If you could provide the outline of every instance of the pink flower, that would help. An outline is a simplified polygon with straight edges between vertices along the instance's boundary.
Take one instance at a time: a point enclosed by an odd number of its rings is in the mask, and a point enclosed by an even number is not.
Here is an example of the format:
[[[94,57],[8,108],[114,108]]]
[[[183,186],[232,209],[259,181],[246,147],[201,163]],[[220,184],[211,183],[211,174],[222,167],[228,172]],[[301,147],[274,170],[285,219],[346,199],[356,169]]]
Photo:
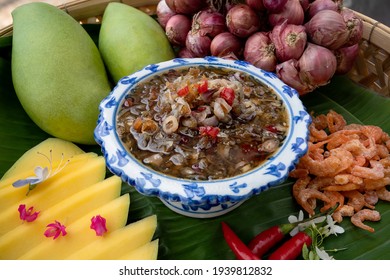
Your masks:
[[[33,212],[33,207],[26,209],[26,205],[24,204],[20,204],[18,208],[18,210],[20,214],[20,219],[27,222],[31,222],[35,220],[38,216],[40,212]]]
[[[103,236],[104,233],[107,232],[106,223],[106,219],[99,215],[98,215],[91,218],[91,224],[90,228],[94,230],[95,230],[97,236]]]
[[[46,227],[48,228],[44,233],[45,236],[48,237],[53,237],[53,241],[54,240],[60,236],[62,233],[62,236],[65,236],[67,233],[65,229],[67,228],[59,222],[57,221],[55,221],[55,223],[48,224]]]

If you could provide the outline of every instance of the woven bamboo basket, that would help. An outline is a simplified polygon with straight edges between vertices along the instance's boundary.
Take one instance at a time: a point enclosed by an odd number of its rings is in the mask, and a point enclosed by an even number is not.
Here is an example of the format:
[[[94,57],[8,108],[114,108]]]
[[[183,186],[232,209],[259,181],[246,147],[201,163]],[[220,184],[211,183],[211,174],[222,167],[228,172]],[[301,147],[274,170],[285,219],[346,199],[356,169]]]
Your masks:
[[[390,87],[389,83],[390,69],[390,28],[383,24],[375,20],[360,13],[354,12],[363,20],[363,36],[360,45],[360,53],[351,71],[347,74],[350,79],[360,85],[366,87],[383,96],[390,98]],[[136,7],[151,15],[155,14],[157,4],[160,0],[78,0],[57,6],[64,10],[81,23],[99,23],[102,15],[107,5],[111,2],[119,2]],[[12,34],[12,24],[0,30],[0,37],[7,36]]]

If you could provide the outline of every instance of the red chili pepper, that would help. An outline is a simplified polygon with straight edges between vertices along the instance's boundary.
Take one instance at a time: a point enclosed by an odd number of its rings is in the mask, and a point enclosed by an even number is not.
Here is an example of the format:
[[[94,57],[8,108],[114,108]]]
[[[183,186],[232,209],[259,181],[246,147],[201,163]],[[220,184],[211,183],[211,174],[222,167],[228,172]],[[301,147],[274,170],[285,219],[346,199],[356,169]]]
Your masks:
[[[178,90],[177,94],[182,97],[187,95],[189,92],[189,87],[188,85],[184,87],[179,90]]]
[[[278,129],[273,125],[269,125],[265,127],[266,130],[273,133],[277,133],[278,131]]]
[[[302,252],[302,250],[305,243],[307,245],[305,246],[310,246],[312,242],[312,239],[310,235],[304,231],[301,231],[288,240],[271,254],[269,257],[270,260],[293,260],[297,258]]]
[[[256,255],[260,258],[279,242],[297,225],[294,224],[283,224],[278,226],[274,226],[257,234],[249,243],[248,248]]]
[[[335,203],[337,204],[331,208],[327,211],[323,213],[319,213],[307,219],[293,223],[283,224],[276,226],[270,228],[261,232],[253,238],[250,242],[248,246],[249,249],[260,258],[285,237],[289,233],[300,223],[306,222],[325,215],[331,215],[338,207],[339,203]]]
[[[208,82],[207,80],[203,80],[205,81],[201,84],[198,84],[197,89],[199,94],[207,92],[208,88]]]
[[[209,136],[214,139],[216,138],[220,130],[218,127],[210,126],[201,126],[200,128],[199,126],[199,131],[202,136]]]
[[[231,88],[225,87],[225,89],[224,87],[220,93],[220,97],[224,99],[230,106],[233,104],[235,97],[235,93],[233,89]]]
[[[226,242],[235,255],[237,259],[242,260],[259,260],[259,258],[254,254],[251,251],[245,244],[234,232],[225,222],[221,222],[223,234]]]

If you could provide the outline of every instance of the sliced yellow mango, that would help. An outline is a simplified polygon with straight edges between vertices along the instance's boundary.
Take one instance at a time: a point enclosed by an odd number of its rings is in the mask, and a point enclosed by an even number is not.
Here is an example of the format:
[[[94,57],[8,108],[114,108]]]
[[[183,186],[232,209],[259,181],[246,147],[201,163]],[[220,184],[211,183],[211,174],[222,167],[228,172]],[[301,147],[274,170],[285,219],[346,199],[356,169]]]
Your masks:
[[[159,239],[156,239],[141,246],[123,255],[118,257],[117,260],[157,260],[158,254]]]
[[[29,170],[22,171],[16,174],[0,180],[0,191],[4,188],[15,188],[11,185],[18,180],[27,178],[31,176],[35,176],[34,171],[34,169],[27,169]],[[66,164],[66,165],[70,165],[77,162],[85,160],[85,159],[98,156],[97,154],[92,152],[87,152],[89,153],[78,154],[73,156],[60,164],[63,166]],[[52,175],[57,169],[62,167],[58,166],[59,162],[52,164]],[[64,173],[64,169],[63,169],[58,173],[58,177],[59,176]],[[40,167],[48,167],[49,169],[48,161],[47,164]],[[21,187],[21,189],[26,188],[27,186],[25,187]]]
[[[3,176],[2,179],[8,178],[18,174],[19,173],[29,169],[33,170],[37,166],[47,166],[48,162],[46,158],[39,153],[41,153],[49,157],[51,152],[52,163],[56,163],[61,161],[61,159],[66,161],[69,158],[77,154],[85,153],[84,151],[74,144],[74,143],[57,138],[48,138],[30,149],[23,154],[10,168]]]
[[[0,238],[0,259],[16,259],[27,252],[45,239],[43,234],[47,224],[51,223],[55,220],[64,221],[69,224],[84,216],[87,213],[104,205],[114,199],[119,197],[121,192],[121,187],[122,181],[118,176],[113,176],[105,180],[92,185],[85,190],[81,191],[51,207],[42,211],[34,222],[29,223],[25,222],[14,229],[10,231]]]
[[[114,231],[125,226],[127,221],[130,202],[130,196],[126,194],[92,211],[76,221],[74,223],[66,224],[66,221],[61,221],[66,227],[67,235],[58,237],[55,241],[51,238],[46,238],[38,245],[34,247],[19,258],[28,260],[39,259],[64,259],[73,253],[93,242],[99,238],[104,238],[104,236],[96,236],[95,231],[90,229],[91,219],[93,216],[100,215],[106,219],[108,232]]]
[[[89,259],[110,260],[115,259],[151,241],[157,226],[157,219],[155,215],[153,215],[130,224],[125,227],[106,234],[103,238],[98,239],[87,246],[84,247],[80,250],[75,252],[67,258],[72,259]]]
[[[59,177],[55,180],[49,180],[41,184],[27,196],[19,193],[18,197],[15,192],[9,192],[7,196],[0,197],[0,203],[7,205],[6,209],[3,204],[0,206],[3,210],[0,216],[0,236],[11,230],[20,224],[19,214],[17,210],[20,204],[25,204],[27,208],[33,206],[36,211],[42,211],[52,206],[70,196],[90,186],[90,185],[98,182],[104,180],[106,169],[104,157],[100,156],[98,157],[89,159],[80,163],[76,163],[66,168],[73,168],[72,172],[66,175]]]

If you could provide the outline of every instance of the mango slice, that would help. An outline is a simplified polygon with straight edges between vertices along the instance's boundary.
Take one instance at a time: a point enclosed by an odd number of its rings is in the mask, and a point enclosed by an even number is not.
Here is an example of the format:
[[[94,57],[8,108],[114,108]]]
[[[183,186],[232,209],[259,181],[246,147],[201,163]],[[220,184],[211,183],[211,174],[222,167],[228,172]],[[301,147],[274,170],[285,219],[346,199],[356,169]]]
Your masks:
[[[70,259],[92,259],[107,260],[116,259],[125,254],[151,241],[157,226],[157,219],[155,215],[150,216],[130,224],[125,227],[110,233],[88,245],[68,257]]]
[[[156,239],[137,248],[117,258],[119,260],[156,260],[158,256],[158,251],[159,241],[160,240]]]
[[[0,217],[0,236],[19,225],[20,223],[19,214],[17,210],[20,204],[25,204],[27,208],[33,206],[36,211],[40,211],[48,208],[70,196],[88,187],[93,184],[103,180],[106,173],[106,167],[104,157],[100,156],[66,167],[67,168],[72,168],[72,172],[66,175],[60,177],[55,180],[49,180],[41,184],[27,196],[23,193],[9,192],[0,197],[0,201],[2,210],[3,211]]]
[[[15,259],[26,253],[45,239],[43,234],[47,224],[51,223],[55,220],[64,221],[71,223],[82,217],[87,213],[102,206],[119,197],[121,192],[121,186],[122,182],[120,178],[116,176],[112,176],[85,189],[49,208],[41,211],[38,219],[30,223],[23,223],[0,238],[0,259]]]
[[[63,259],[94,241],[98,238],[104,238],[104,236],[101,237],[97,237],[95,231],[90,229],[91,219],[93,216],[100,215],[107,219],[107,229],[111,232],[125,226],[127,221],[130,199],[129,195],[125,194],[101,207],[90,212],[81,218],[74,222],[66,225],[67,235],[58,237],[55,241],[50,238],[46,238],[42,242],[20,257],[19,259],[26,259],[30,260],[39,259],[43,259],[47,260],[52,259]],[[59,221],[65,223],[67,221]]]
[[[7,177],[0,180],[0,192],[4,188],[12,187],[13,188],[12,184],[18,180],[28,178],[26,177],[35,176],[34,172],[34,168],[38,166],[41,166],[42,168],[49,167],[49,163],[47,160],[46,163],[42,163],[42,165],[38,165],[32,168],[27,169],[19,172],[15,174],[10,174]],[[97,157],[97,153],[89,152],[75,155],[61,161],[61,160],[57,162],[52,164],[52,174],[60,170],[62,176],[64,173],[64,168],[68,165],[82,161],[88,158]]]
[[[84,153],[84,151],[74,144],[74,143],[57,138],[48,138],[37,145],[33,147],[22,155],[10,168],[3,176],[1,180],[17,175],[22,172],[29,170],[33,171],[36,166],[47,166],[48,162],[46,158],[39,153],[50,156],[50,151],[52,151],[51,154],[53,165],[58,164],[61,160],[65,161],[75,155]]]

